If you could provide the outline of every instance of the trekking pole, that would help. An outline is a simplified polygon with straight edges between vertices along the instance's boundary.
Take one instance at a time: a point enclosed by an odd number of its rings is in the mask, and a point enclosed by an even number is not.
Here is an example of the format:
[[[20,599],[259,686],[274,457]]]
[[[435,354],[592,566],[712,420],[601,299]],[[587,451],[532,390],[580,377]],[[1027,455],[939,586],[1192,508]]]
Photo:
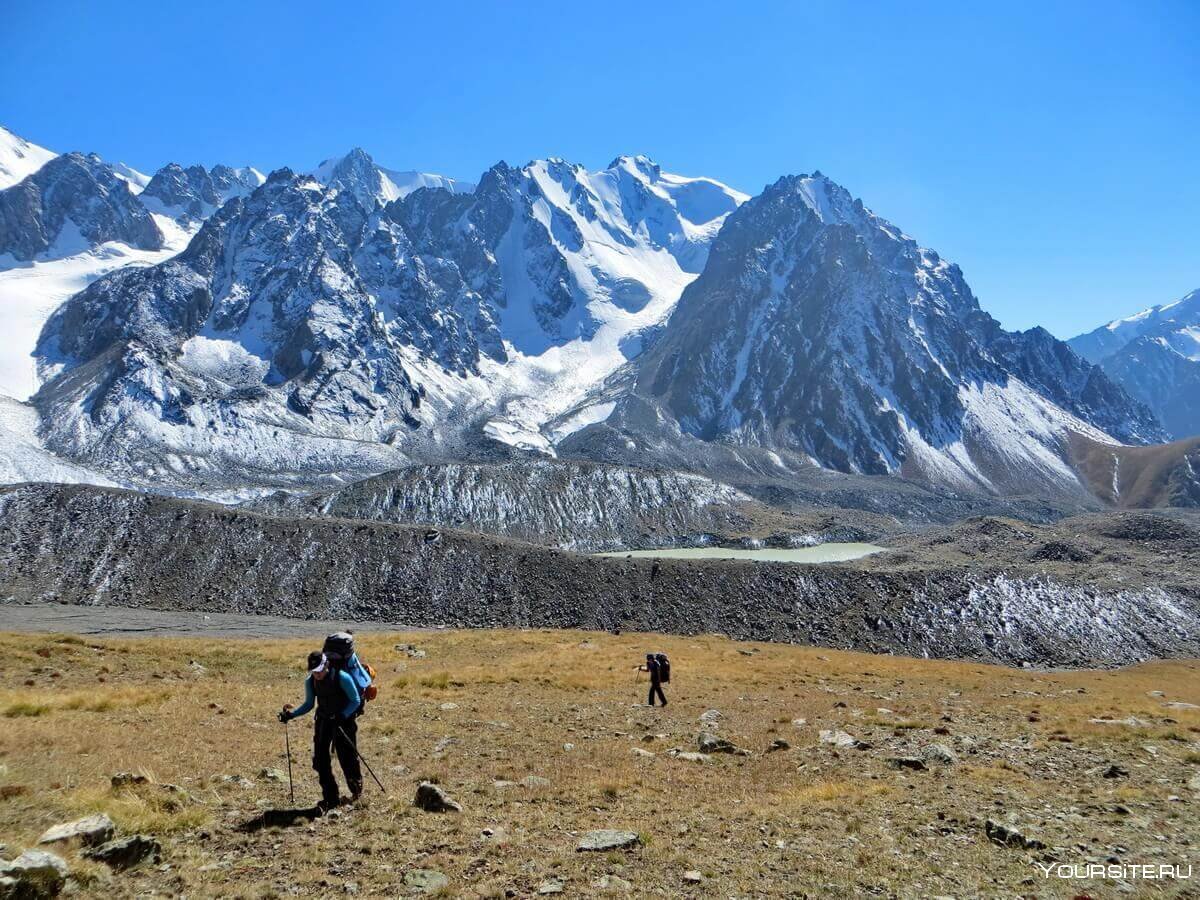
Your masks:
[[[285,729],[285,745],[288,763],[288,774],[290,802],[293,807],[295,806],[294,785],[292,771],[292,759],[290,749],[290,733],[287,720],[284,721]]]
[[[338,731],[346,742],[353,748],[359,760],[366,768],[372,778],[386,797],[386,790],[366,760],[359,751],[355,742],[350,740],[339,724]]]

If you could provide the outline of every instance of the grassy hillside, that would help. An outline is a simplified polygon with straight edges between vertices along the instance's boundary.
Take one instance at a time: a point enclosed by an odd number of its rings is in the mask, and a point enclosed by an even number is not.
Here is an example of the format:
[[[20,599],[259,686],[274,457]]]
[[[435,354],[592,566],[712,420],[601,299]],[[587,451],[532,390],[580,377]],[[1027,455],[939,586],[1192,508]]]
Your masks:
[[[1044,879],[1035,860],[1192,863],[1200,834],[1200,708],[1200,689],[1200,663],[1168,662],[1115,671],[1043,672],[700,638],[570,632],[449,631],[361,637],[363,653],[379,670],[383,692],[361,723],[361,748],[389,790],[386,798],[369,782],[364,801],[333,818],[260,828],[264,809],[288,807],[288,787],[262,771],[287,769],[278,706],[301,699],[305,641],[137,640],[0,634],[0,840],[11,858],[53,824],[94,811],[109,812],[122,833],[152,833],[164,843],[162,868],[148,866],[118,874],[67,853],[83,896],[133,896],[153,890],[191,897],[398,896],[413,892],[414,870],[438,870],[449,879],[444,896],[530,896],[561,883],[565,896],[592,896],[628,883],[630,896],[899,895],[1107,895],[1115,886]],[[667,710],[649,710],[632,668],[648,648],[670,652],[676,672]],[[693,762],[666,752],[696,750],[701,714],[720,710],[717,735],[751,752]],[[313,803],[320,796],[309,764],[310,718],[290,725],[298,803]],[[580,834],[608,827],[638,832],[644,845],[621,853],[576,853]],[[461,814],[434,815],[411,807],[415,786],[432,779],[464,807]],[[1033,850],[997,845],[984,834],[988,818],[1008,822],[1049,849]],[[952,751],[956,762],[925,761],[925,771],[894,768],[892,757],[923,757],[935,742]],[[821,730],[842,730],[871,747],[843,750],[820,741]],[[145,774],[146,784],[113,788],[116,772]],[[399,643],[419,646],[423,659],[394,648]],[[1157,881],[1155,889],[1170,897],[1175,885]],[[791,746],[765,753],[776,739]]]

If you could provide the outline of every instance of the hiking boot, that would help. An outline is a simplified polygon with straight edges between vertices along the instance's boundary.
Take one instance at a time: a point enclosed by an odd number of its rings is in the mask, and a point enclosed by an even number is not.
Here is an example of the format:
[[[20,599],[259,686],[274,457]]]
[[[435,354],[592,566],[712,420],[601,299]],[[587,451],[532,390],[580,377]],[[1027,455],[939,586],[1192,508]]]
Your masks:
[[[320,800],[316,807],[318,814],[322,816],[336,808],[340,803],[340,799],[333,801]]]

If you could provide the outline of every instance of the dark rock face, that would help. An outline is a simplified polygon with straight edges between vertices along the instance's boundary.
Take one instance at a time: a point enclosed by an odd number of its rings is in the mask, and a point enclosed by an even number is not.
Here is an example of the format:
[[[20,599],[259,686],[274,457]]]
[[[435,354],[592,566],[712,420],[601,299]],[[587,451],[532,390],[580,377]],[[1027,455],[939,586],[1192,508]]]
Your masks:
[[[704,273],[686,289],[662,337],[636,365],[636,392],[669,412],[685,433],[705,440],[785,450],[809,456],[825,466],[847,472],[896,473],[1004,492],[1034,482],[1071,481],[1066,465],[1049,476],[1040,448],[1032,452],[1022,445],[1038,442],[1061,461],[1066,431],[1089,424],[1129,441],[1158,440],[1162,434],[1150,413],[1043,330],[1008,334],[978,306],[960,271],[868,211],[839,186],[819,175],[783,178],[730,216],[713,246]],[[1014,440],[992,416],[1020,422],[1021,440]]]
[[[30,260],[44,254],[73,253],[109,241],[119,241],[142,250],[157,250],[163,247],[163,234],[124,180],[94,154],[69,153],[53,158],[32,175],[12,187],[0,192],[0,254],[12,254],[17,260]]]
[[[741,639],[765,639],[922,656],[965,657],[1009,663],[1100,665],[1200,652],[1200,592],[1182,563],[1171,580],[1134,584],[1129,561],[1119,564],[1124,582],[1080,581],[1092,568],[1056,573],[993,562],[998,544],[993,537],[976,561],[914,563],[907,553],[885,569],[886,554],[867,565],[798,566],[786,564],[599,558],[445,531],[433,543],[424,540],[426,529],[339,519],[288,519],[148,495],[75,486],[22,486],[0,490],[0,598],[216,612],[269,613],[305,618],[380,620],[412,626],[557,627],[724,634]],[[1200,546],[1193,528],[1186,547]]]

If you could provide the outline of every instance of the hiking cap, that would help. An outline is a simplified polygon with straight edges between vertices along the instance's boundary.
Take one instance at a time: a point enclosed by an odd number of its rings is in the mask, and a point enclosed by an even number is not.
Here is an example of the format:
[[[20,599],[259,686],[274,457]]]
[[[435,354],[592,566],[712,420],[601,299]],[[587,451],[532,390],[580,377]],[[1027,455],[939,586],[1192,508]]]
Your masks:
[[[324,653],[317,651],[310,654],[308,658],[308,664],[309,674],[317,674],[325,671],[328,661]]]

